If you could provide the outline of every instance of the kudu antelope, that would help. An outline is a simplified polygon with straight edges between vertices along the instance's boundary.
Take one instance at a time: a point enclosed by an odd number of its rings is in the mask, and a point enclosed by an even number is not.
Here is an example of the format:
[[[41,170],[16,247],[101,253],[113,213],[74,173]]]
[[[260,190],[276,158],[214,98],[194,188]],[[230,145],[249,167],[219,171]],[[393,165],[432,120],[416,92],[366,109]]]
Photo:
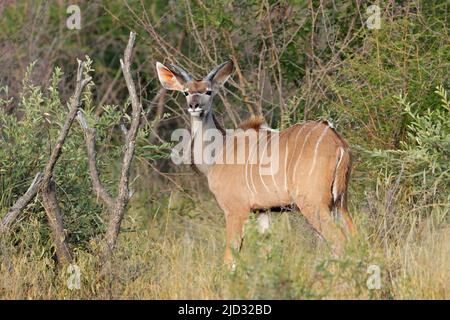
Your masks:
[[[261,120],[253,119],[240,126],[242,130],[226,135],[227,141],[256,130],[258,134],[267,133],[269,137],[264,143],[258,138],[249,143],[244,149],[237,149],[234,144],[222,144],[214,159],[229,153],[238,152],[245,160],[240,163],[234,163],[214,161],[196,163],[196,167],[207,177],[209,187],[225,214],[226,224],[226,238],[225,263],[233,262],[231,247],[238,250],[241,244],[244,224],[252,210],[273,208],[293,204],[297,205],[300,211],[319,234],[331,244],[338,254],[346,241],[346,233],[355,234],[355,228],[347,209],[347,191],[351,168],[351,152],[348,144],[327,121],[313,121],[295,125],[279,132],[269,129]],[[203,138],[210,129],[224,133],[215,119],[212,108],[213,97],[228,79],[233,70],[233,61],[228,61],[216,67],[202,80],[195,80],[184,70],[176,66],[167,67],[158,62],[156,66],[160,82],[165,89],[181,91],[187,98],[187,109],[191,117],[191,125],[192,149],[195,157],[211,140]],[[278,149],[277,169],[267,174],[261,175],[261,160],[249,161],[255,149],[268,149],[277,134]],[[340,217],[340,224],[333,217],[333,211]],[[272,162],[268,168],[272,169]]]

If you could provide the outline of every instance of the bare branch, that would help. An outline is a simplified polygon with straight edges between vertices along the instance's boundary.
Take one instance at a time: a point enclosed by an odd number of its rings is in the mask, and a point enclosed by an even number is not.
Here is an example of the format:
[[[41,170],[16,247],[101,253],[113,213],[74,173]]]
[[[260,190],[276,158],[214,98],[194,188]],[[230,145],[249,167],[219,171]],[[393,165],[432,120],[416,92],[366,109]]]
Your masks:
[[[48,221],[52,234],[53,243],[54,243],[58,260],[61,264],[66,264],[70,263],[72,259],[72,255],[67,242],[66,236],[63,225],[61,214],[56,195],[56,190],[54,182],[52,178],[50,181],[45,184],[42,188],[42,194],[43,204],[45,208],[47,215]]]
[[[77,118],[84,132],[85,141],[87,149],[87,154],[89,171],[92,182],[92,186],[93,190],[97,196],[102,201],[109,211],[112,211],[114,206],[114,200],[108,193],[101,183],[99,174],[96,162],[96,152],[95,145],[96,133],[94,128],[90,128],[82,112],[78,112]]]
[[[70,110],[63,127],[59,135],[54,148],[52,151],[50,158],[45,168],[44,173],[44,184],[49,182],[55,165],[61,154],[61,150],[68,134],[71,126],[77,114],[79,108],[81,104],[81,94],[83,89],[91,79],[91,76],[83,80],[83,76],[84,62],[78,61],[77,80],[75,92],[71,99],[70,104]]]
[[[159,125],[160,127],[162,116],[163,118],[164,107],[165,97],[167,93],[165,88],[161,88],[157,93],[150,103],[150,106],[155,108],[156,110],[155,117],[155,121],[153,127],[151,128],[152,132],[152,136],[150,137],[149,142],[150,144],[154,144],[157,138],[161,140],[158,135]]]
[[[87,145],[88,164],[93,190],[105,205],[111,215],[105,237],[105,242],[100,254],[103,276],[109,264],[110,257],[115,247],[126,207],[132,194],[129,190],[129,180],[131,163],[134,155],[137,135],[140,124],[140,120],[142,111],[142,105],[137,94],[130,70],[132,52],[135,39],[135,33],[131,32],[127,46],[124,54],[124,58],[120,60],[122,72],[124,76],[129,93],[132,107],[131,124],[128,130],[123,123],[119,126],[125,137],[124,154],[122,164],[117,197],[114,198],[110,196],[102,184],[99,177],[99,173],[96,162],[96,155],[95,144],[96,134],[95,129],[91,128],[82,113],[78,112],[77,118],[84,132],[86,147]]]
[[[78,66],[75,92],[71,98],[70,103],[69,113],[57,139],[55,146],[51,153],[50,158],[45,168],[41,185],[43,203],[52,233],[52,237],[56,250],[57,257],[60,263],[67,264],[72,260],[72,256],[66,238],[60,211],[56,195],[55,184],[53,180],[53,171],[57,161],[61,154],[63,146],[75,118],[81,105],[81,95],[84,88],[92,78],[89,77],[83,78],[84,62],[78,61]]]
[[[12,224],[17,218],[19,214],[34,198],[38,192],[43,178],[43,174],[39,171],[34,178],[31,184],[25,194],[20,197],[10,209],[7,213],[3,218],[0,225],[0,233],[6,232]]]
[[[124,214],[125,209],[129,199],[129,180],[131,163],[134,155],[137,134],[139,128],[142,106],[137,94],[130,70],[132,49],[133,49],[135,38],[135,33],[131,32],[127,46],[124,54],[124,58],[120,60],[122,70],[131,99],[132,111],[131,124],[126,135],[125,149],[123,159],[117,197],[115,201],[115,205],[110,219],[106,236],[106,246],[103,258],[107,261],[115,247],[120,227]]]

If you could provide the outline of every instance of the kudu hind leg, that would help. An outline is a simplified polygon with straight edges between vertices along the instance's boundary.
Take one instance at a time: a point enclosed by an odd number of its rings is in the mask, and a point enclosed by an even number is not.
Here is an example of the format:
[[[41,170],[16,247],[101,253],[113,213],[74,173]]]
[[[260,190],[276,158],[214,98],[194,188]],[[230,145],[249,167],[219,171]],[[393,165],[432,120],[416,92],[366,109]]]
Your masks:
[[[341,202],[336,208],[338,212],[342,217],[344,225],[346,230],[349,235],[354,236],[357,234],[357,230],[354,223],[352,218],[348,210],[347,205],[343,202]]]
[[[271,218],[269,213],[267,212],[261,212],[263,213],[259,213],[257,217],[257,223],[258,231],[260,234],[264,234],[269,230],[271,222]]]
[[[328,205],[324,204],[319,204],[315,205],[302,203],[297,203],[300,210],[306,219],[313,227],[332,247],[334,252],[339,255],[342,254],[345,244],[346,238],[341,228],[335,223]]]

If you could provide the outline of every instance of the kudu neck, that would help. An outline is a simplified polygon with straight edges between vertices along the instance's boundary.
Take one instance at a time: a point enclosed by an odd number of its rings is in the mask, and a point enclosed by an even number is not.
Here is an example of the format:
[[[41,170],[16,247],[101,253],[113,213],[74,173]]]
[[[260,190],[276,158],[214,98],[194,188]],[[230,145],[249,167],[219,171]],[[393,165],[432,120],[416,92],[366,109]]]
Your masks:
[[[211,137],[208,131],[212,130],[216,132],[216,134],[220,133],[221,136],[224,136],[225,132],[216,119],[211,109],[202,117],[197,117],[191,116],[191,126],[192,148],[191,147],[192,155],[192,160],[195,168],[203,174],[207,175],[209,171],[214,164],[214,160],[210,158],[206,159],[209,155],[204,152],[206,147],[211,143]],[[215,156],[221,151],[216,149]],[[208,134],[209,138],[204,135]],[[223,147],[223,143],[219,145]]]

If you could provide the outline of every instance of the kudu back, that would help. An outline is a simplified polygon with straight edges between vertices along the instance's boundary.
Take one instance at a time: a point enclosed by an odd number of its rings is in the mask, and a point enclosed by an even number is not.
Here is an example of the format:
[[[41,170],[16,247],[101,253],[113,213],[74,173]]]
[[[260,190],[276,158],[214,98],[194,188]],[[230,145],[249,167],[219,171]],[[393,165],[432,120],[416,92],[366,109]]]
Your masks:
[[[252,210],[269,208],[296,204],[301,212],[318,233],[330,243],[336,253],[340,253],[344,247],[347,234],[355,234],[356,230],[347,208],[347,193],[351,170],[351,151],[348,144],[327,121],[313,121],[294,125],[282,131],[273,130],[267,127],[262,119],[255,118],[241,125],[239,129],[225,133],[215,119],[212,108],[212,101],[214,96],[227,80],[233,71],[232,60],[215,67],[203,80],[195,80],[184,70],[176,66],[167,67],[158,62],[157,67],[159,80],[166,89],[181,91],[186,97],[191,120],[192,151],[195,158],[203,159],[205,150],[211,142],[211,130],[223,138],[223,142],[217,145],[212,161],[197,161],[196,165],[199,170],[206,175],[210,189],[225,214],[227,239],[225,254],[225,263],[232,263],[233,259],[231,248],[239,249],[242,242],[243,227]],[[334,211],[340,219],[333,218]]]

